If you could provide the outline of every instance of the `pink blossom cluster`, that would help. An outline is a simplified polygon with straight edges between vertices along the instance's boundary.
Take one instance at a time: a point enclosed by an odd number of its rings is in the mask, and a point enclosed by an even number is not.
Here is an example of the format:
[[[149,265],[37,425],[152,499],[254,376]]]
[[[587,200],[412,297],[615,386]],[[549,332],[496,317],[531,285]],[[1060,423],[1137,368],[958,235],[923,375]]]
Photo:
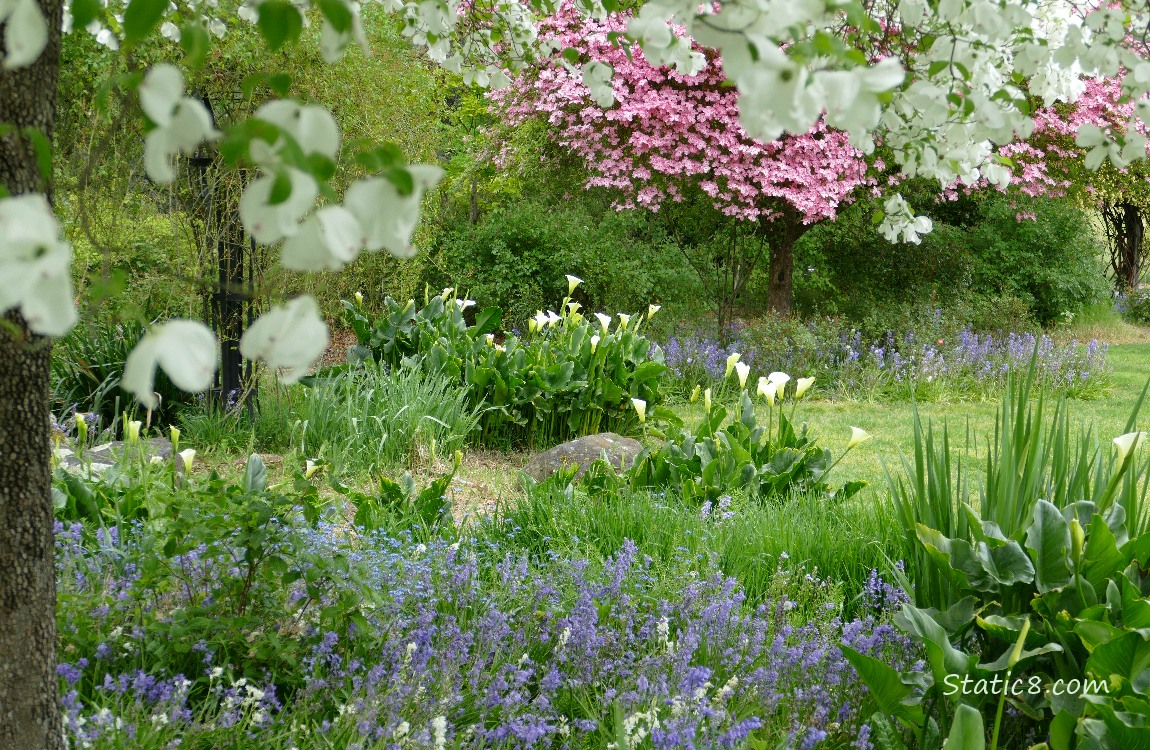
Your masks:
[[[1091,125],[1116,134],[1123,133],[1134,111],[1134,103],[1122,99],[1121,77],[1084,79],[1085,91],[1073,105],[1057,104],[1036,110],[1033,114],[1035,129],[1027,142],[1017,141],[999,148],[999,154],[1012,160],[1014,164],[1014,184],[1024,193],[1031,196],[1061,197],[1067,194],[1074,184],[1074,165],[1084,157],[1086,151],[1075,143],[1076,134],[1082,125]],[[1086,185],[1082,187],[1089,195],[1094,193],[1093,185]],[[1123,169],[1119,173],[1126,174],[1129,170]]]
[[[682,201],[684,190],[695,186],[710,196],[717,211],[747,221],[774,220],[788,205],[804,224],[834,218],[840,206],[851,201],[860,185],[878,189],[862,153],[848,143],[847,135],[818,123],[807,133],[766,143],[750,138],[739,123],[737,92],[726,80],[716,51],[696,46],[707,58],[703,70],[692,76],[649,64],[636,44],[629,53],[610,40],[626,31],[627,14],[617,14],[602,22],[583,19],[567,1],[542,26],[541,34],[563,49],[572,48],[580,54],[574,71],[553,59],[519,76],[508,89],[491,96],[512,125],[543,115],[553,128],[556,141],[582,158],[592,173],[586,187],[603,187],[619,191],[615,206],[620,209],[642,207],[656,212],[666,200]],[[609,64],[615,70],[612,84],[615,102],[607,108],[597,105],[577,68],[591,61]]]

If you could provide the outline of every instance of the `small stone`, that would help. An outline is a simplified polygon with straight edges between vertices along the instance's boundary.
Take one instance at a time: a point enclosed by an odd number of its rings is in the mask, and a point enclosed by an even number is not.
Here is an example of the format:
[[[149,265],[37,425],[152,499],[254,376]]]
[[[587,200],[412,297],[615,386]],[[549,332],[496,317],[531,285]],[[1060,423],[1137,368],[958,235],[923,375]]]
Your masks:
[[[580,467],[575,478],[582,476],[594,461],[604,458],[619,471],[632,464],[643,448],[638,441],[608,432],[582,437],[556,446],[531,458],[522,471],[538,482],[544,481],[565,465],[576,465]]]

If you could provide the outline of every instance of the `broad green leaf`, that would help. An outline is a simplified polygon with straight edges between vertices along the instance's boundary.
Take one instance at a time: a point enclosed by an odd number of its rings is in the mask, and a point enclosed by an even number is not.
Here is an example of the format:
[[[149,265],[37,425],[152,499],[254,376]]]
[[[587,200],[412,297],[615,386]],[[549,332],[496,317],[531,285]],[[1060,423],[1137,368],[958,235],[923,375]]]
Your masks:
[[[167,11],[169,4],[168,0],[131,0],[124,12],[123,21],[124,39],[125,45],[131,45],[148,36],[159,23]]]
[[[188,22],[181,27],[180,38],[180,45],[186,56],[186,61],[191,68],[198,69],[203,65],[210,48],[210,36],[203,24],[196,22]]]
[[[258,18],[257,25],[270,50],[274,52],[278,50],[287,43],[296,41],[302,30],[302,18],[297,8],[287,0],[266,0],[258,5]]]
[[[985,732],[981,713],[976,709],[968,705],[962,704],[956,710],[950,732],[945,745],[948,750],[985,750]]]
[[[254,453],[249,456],[245,469],[244,476],[244,483],[245,491],[250,494],[262,493],[267,488],[267,476],[266,467],[262,459],[258,454]]]
[[[1035,504],[1032,522],[1027,531],[1026,538],[1026,547],[1033,553],[1034,565],[1034,579],[1040,594],[1063,586],[1070,581],[1072,574],[1069,557],[1071,542],[1069,524],[1056,507],[1046,500],[1040,499]]]
[[[922,723],[923,715],[920,699],[911,686],[906,684],[898,672],[880,660],[860,653],[845,645],[840,647],[843,654],[856,670],[867,687],[871,696],[884,714],[901,719],[914,727]]]

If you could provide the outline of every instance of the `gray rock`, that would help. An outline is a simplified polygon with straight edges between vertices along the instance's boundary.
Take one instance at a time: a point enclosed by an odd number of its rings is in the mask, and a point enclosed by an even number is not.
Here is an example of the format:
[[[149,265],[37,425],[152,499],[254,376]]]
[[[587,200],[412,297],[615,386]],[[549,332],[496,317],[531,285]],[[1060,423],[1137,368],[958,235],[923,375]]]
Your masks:
[[[81,472],[90,467],[92,473],[97,474],[116,464],[120,459],[134,456],[135,449],[127,446],[121,441],[113,441],[86,449],[82,458],[71,448],[61,448],[55,451],[59,463],[66,470]],[[170,459],[173,453],[173,446],[167,438],[152,438],[140,445],[146,458],[153,461]]]
[[[536,481],[545,480],[565,465],[578,465],[580,469],[575,476],[582,476],[593,461],[605,457],[614,466],[620,470],[630,465],[642,450],[642,446],[638,441],[608,432],[582,437],[562,444],[534,456],[522,470]]]

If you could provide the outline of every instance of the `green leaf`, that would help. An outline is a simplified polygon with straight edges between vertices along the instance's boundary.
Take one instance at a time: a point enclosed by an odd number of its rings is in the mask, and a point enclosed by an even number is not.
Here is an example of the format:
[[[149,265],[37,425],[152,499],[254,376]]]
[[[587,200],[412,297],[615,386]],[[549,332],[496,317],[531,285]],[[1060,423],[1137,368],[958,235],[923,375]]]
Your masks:
[[[1035,581],[1039,592],[1044,593],[1066,585],[1070,580],[1072,574],[1069,557],[1071,542],[1069,525],[1056,506],[1046,500],[1040,499],[1035,504],[1032,522],[1027,531],[1026,538],[1026,547],[1033,552]]]
[[[159,23],[166,13],[169,4],[168,0],[131,0],[124,13],[123,20],[124,39],[125,45],[131,45],[148,36]]]
[[[494,307],[488,307],[476,314],[476,324],[469,328],[468,333],[474,338],[478,338],[492,332],[496,331],[500,326],[503,312],[501,308],[492,306]]]
[[[856,670],[868,689],[872,697],[884,714],[900,719],[913,726],[920,725],[924,717],[920,701],[920,696],[916,695],[911,685],[906,684],[898,672],[880,660],[844,645],[840,647],[843,654]]]
[[[249,456],[245,469],[244,476],[244,487],[246,492],[250,494],[255,494],[263,492],[267,486],[267,474],[265,465],[261,457],[258,454],[254,453]]]
[[[287,171],[279,171],[276,175],[270,192],[268,201],[270,205],[278,205],[287,201],[291,194],[292,188],[290,176]]]
[[[347,4],[342,0],[318,0],[317,4],[323,16],[329,21],[336,31],[342,33],[351,31],[353,23],[353,16],[351,11]]]
[[[272,52],[277,51],[287,43],[293,42],[299,37],[302,30],[302,19],[300,13],[294,5],[286,0],[266,0],[258,5],[259,14],[257,24],[262,36]]]
[[[985,731],[981,713],[976,709],[968,705],[962,704],[956,710],[950,732],[945,745],[948,750],[985,750]]]
[[[41,130],[35,127],[28,127],[23,129],[24,136],[32,145],[36,155],[38,167],[42,178],[46,180],[50,179],[52,175],[52,147],[51,143]]]
[[[71,11],[73,22],[73,28],[78,29],[83,29],[92,21],[99,17],[103,9],[103,6],[100,0],[73,0],[71,7]]]
[[[180,45],[186,56],[187,64],[194,69],[198,69],[203,65],[210,48],[210,37],[208,32],[200,22],[190,22],[181,26]]]

